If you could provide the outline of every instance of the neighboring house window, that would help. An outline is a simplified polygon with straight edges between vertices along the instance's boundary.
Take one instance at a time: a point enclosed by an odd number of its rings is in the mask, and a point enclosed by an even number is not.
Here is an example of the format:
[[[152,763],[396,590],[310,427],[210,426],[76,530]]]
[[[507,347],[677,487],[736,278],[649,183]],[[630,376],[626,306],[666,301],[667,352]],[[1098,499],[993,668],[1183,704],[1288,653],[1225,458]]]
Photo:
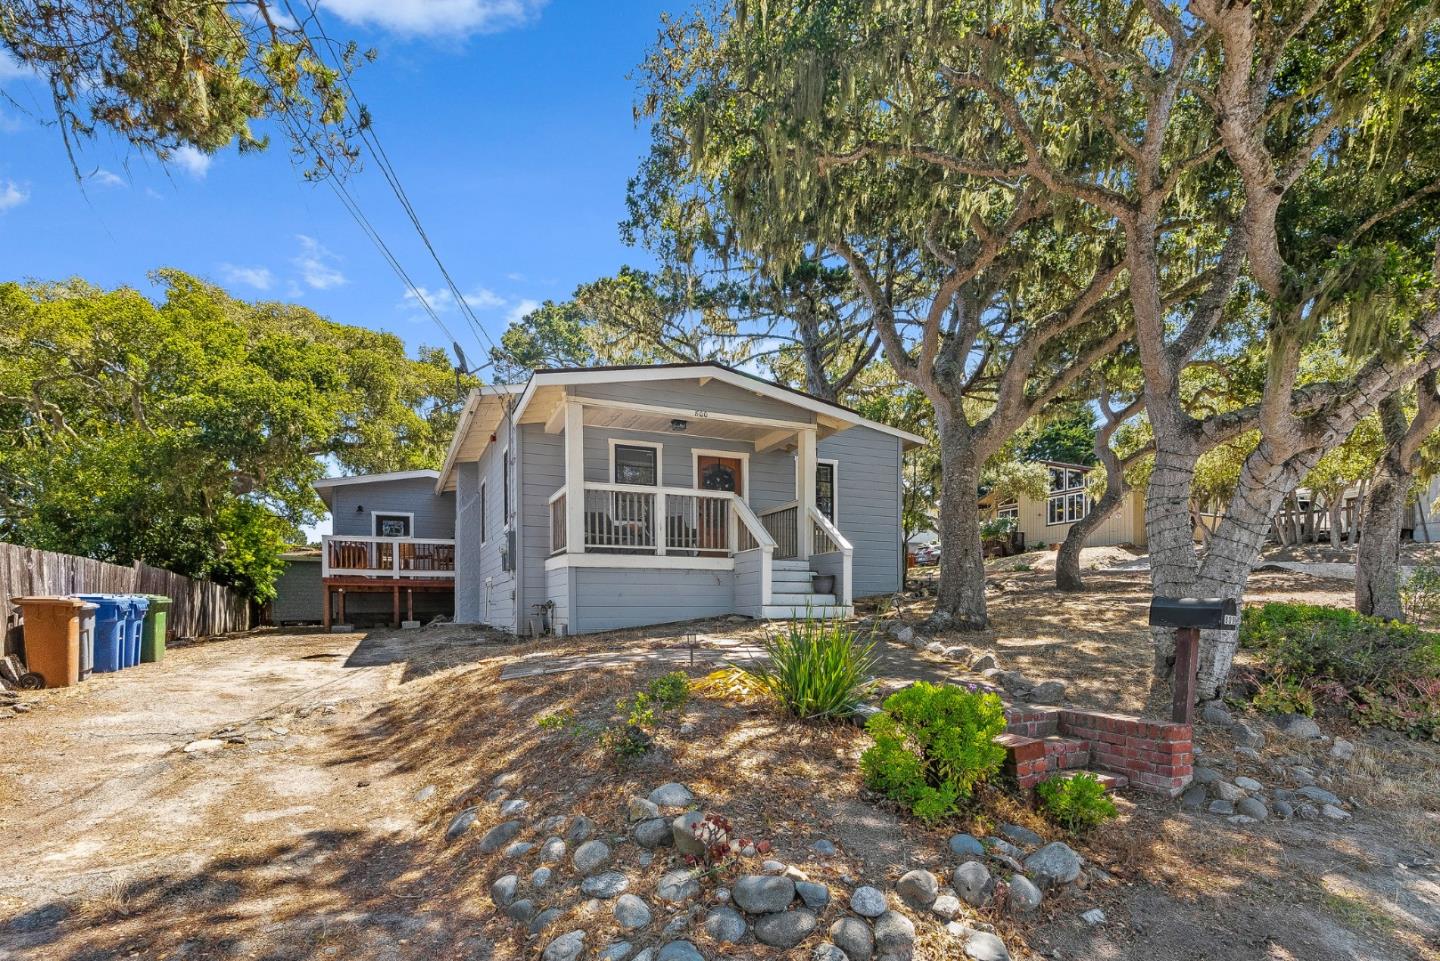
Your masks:
[[[997,517],[1004,518],[1012,518],[1018,520],[1019,511],[1017,502],[1010,502],[1000,506],[997,510]]]
[[[650,486],[658,486],[660,445],[612,444],[612,474],[613,482],[619,484]]]
[[[817,509],[830,520],[833,525],[836,521],[837,481],[837,463],[832,461],[821,461],[816,464],[815,499]]]
[[[1050,492],[1047,499],[1046,514],[1047,526],[1077,522],[1088,514],[1090,507],[1090,499],[1085,491],[1085,471],[1073,468],[1053,466],[1049,468],[1050,478]]]
[[[482,481],[479,490],[480,539],[483,545],[488,539],[487,493],[487,483]]]
[[[373,528],[375,536],[390,538],[407,538],[411,536],[411,527],[412,517],[408,514],[393,514],[375,513],[373,517]]]

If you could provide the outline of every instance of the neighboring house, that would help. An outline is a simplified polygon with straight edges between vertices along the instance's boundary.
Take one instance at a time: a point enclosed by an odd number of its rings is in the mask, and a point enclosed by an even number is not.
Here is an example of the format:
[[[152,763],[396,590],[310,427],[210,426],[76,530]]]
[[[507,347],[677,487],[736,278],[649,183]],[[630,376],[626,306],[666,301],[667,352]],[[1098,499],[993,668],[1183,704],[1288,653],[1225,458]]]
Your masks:
[[[264,622],[275,625],[317,623],[322,622],[324,592],[322,576],[322,559],[320,550],[299,548],[281,554],[284,567],[275,584],[276,597],[267,605]]]
[[[901,454],[922,438],[863,418],[849,409],[715,363],[537,370],[525,384],[485,387],[470,393],[441,471],[331,479],[321,483],[337,525],[325,549],[327,590],[340,570],[379,582],[371,593],[404,590],[436,576],[453,588],[455,619],[520,633],[548,630],[582,633],[734,613],[757,617],[849,615],[855,597],[898,591],[902,579]],[[425,517],[439,541],[423,553],[428,567],[418,571],[405,559],[423,556],[410,542],[426,536]],[[816,575],[834,579],[825,593],[813,589]],[[373,564],[378,570],[361,572],[344,564]],[[342,517],[364,530],[342,530]],[[440,571],[445,544],[450,568]]]
[[[1095,504],[1085,490],[1089,472],[1101,468],[1053,461],[1042,461],[1049,473],[1049,491],[1043,500],[1022,496],[1015,501],[996,505],[992,499],[981,498],[981,509],[993,509],[996,516],[1014,518],[1028,549],[1064,542],[1072,525],[1087,515]],[[1126,494],[1120,505],[1087,539],[1085,546],[1108,546],[1129,544],[1143,547],[1147,543],[1143,492],[1132,490]]]

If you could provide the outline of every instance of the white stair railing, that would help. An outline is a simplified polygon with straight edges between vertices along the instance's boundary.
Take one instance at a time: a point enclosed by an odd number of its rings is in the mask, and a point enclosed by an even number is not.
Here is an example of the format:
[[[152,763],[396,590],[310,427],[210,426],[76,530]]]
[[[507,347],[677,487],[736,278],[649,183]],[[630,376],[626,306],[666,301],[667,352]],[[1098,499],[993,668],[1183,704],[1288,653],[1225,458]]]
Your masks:
[[[812,505],[809,509],[810,520],[813,524],[814,556],[838,553],[842,555],[840,595],[839,600],[842,605],[848,606],[852,603],[853,593],[852,586],[853,546],[827,517]]]

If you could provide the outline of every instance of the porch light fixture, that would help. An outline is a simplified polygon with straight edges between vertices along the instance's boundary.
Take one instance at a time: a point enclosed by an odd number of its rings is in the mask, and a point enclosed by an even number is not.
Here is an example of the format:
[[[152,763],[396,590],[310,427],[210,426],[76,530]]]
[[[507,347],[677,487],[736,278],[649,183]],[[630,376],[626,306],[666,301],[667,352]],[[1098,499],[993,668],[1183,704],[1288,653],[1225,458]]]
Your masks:
[[[670,419],[670,428],[671,432],[683,432],[687,430],[688,424],[688,420],[677,418]]]

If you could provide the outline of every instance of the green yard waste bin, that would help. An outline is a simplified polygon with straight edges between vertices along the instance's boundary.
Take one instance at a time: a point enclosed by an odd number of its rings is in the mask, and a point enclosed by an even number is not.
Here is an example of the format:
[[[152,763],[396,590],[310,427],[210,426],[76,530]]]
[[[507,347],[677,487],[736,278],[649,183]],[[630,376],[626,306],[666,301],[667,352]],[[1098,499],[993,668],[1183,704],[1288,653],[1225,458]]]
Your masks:
[[[158,662],[163,659],[166,646],[168,612],[173,603],[171,598],[160,595],[140,595],[148,599],[149,604],[142,630],[140,654],[140,662]]]

